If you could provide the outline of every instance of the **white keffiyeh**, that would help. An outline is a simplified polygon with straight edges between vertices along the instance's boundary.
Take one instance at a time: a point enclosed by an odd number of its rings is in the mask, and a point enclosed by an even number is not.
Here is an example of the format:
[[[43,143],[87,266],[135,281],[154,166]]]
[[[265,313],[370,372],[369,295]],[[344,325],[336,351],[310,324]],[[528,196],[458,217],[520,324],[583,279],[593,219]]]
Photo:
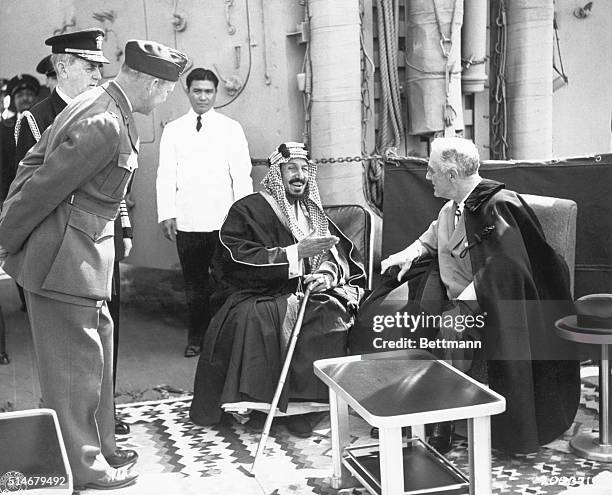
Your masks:
[[[301,229],[294,209],[287,199],[284,185],[282,180],[281,165],[288,162],[292,159],[300,158],[308,161],[308,178],[304,195],[300,200],[308,213],[310,224],[316,236],[329,235],[328,222],[323,209],[316,181],[316,165],[309,160],[308,150],[303,143],[293,142],[288,142],[280,145],[269,157],[270,169],[261,182],[265,189],[274,199],[285,216],[288,220],[291,232],[298,241],[310,234],[310,232],[305,232]],[[311,270],[316,270],[320,265],[322,256],[318,255],[310,258]]]

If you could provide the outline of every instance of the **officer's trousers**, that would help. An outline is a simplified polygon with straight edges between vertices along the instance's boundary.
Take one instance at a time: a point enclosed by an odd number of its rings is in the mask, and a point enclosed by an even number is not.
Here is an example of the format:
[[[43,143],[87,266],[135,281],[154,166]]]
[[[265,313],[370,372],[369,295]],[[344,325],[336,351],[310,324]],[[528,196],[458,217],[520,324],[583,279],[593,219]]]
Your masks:
[[[25,294],[38,366],[41,390],[45,407],[56,410],[74,479],[74,484],[78,486],[100,478],[110,469],[104,457],[115,452],[112,373],[113,353],[113,324],[105,301],[101,307],[77,305],[45,297],[26,290]]]

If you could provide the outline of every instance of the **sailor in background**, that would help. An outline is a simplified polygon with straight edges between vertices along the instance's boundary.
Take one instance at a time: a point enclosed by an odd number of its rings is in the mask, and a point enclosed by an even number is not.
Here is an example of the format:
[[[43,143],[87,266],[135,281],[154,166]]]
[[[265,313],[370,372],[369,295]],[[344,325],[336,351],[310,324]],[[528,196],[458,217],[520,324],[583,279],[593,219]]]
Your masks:
[[[15,176],[16,169],[15,162],[15,131],[16,123],[20,120],[23,113],[28,110],[36,103],[36,99],[40,89],[40,85],[38,81],[35,77],[28,74],[20,74],[11,78],[7,84],[7,92],[10,96],[10,103],[3,113],[3,117],[0,126],[0,201],[4,201],[8,192],[9,187]]]
[[[44,75],[46,79],[46,86],[51,93],[56,87],[58,82],[57,79],[57,74],[55,69],[51,60],[51,55],[46,55],[38,64],[36,68],[37,73]]]

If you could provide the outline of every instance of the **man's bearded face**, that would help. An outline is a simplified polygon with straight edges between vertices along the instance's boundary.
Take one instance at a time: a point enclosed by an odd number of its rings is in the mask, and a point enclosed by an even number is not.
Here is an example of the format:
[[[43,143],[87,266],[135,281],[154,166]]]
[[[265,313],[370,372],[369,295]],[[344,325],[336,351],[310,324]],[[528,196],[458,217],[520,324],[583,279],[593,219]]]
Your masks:
[[[281,174],[286,196],[289,202],[293,202],[300,199],[305,195],[308,178],[308,163],[305,159],[299,158],[294,158],[289,161],[281,165]]]

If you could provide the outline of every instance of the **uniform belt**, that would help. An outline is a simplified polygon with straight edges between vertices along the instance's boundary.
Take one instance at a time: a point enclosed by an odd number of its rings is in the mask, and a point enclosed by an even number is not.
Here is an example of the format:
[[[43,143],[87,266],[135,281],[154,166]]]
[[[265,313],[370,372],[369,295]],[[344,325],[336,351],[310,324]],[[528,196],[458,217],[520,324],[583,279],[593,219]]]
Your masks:
[[[111,204],[103,203],[88,195],[81,192],[77,192],[70,195],[66,200],[68,204],[75,206],[90,213],[112,220],[116,219],[119,209],[119,201]]]

